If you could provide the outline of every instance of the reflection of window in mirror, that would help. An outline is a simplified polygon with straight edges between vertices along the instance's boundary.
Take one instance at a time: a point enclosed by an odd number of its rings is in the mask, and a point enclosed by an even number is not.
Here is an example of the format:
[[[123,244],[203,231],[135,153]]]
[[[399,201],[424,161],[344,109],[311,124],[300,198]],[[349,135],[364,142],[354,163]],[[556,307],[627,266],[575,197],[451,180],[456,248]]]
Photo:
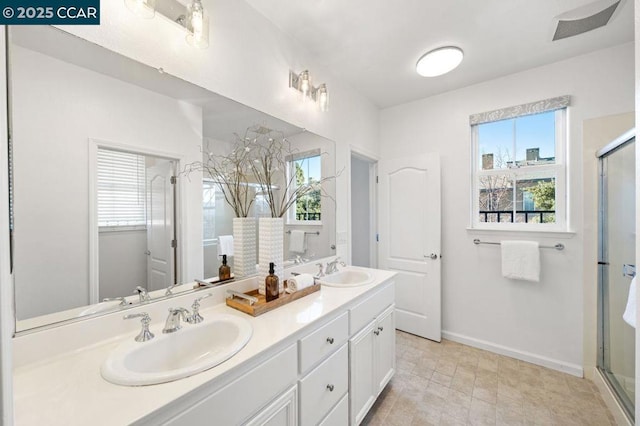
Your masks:
[[[203,184],[203,243],[205,246],[215,244],[216,242],[215,222],[216,208],[216,195],[217,185],[211,180],[204,179]]]
[[[316,186],[300,197],[288,212],[288,224],[299,224],[320,225],[322,220],[321,213],[322,196],[320,183],[322,179],[321,168],[322,163],[320,150],[313,150],[291,156],[287,159],[288,163],[288,171],[289,175],[288,180],[293,182],[291,188],[292,191],[301,186]]]
[[[125,227],[129,229],[139,228],[144,229],[146,225],[145,159],[142,155],[99,148],[97,152],[97,188],[98,226],[103,230],[117,230]]]

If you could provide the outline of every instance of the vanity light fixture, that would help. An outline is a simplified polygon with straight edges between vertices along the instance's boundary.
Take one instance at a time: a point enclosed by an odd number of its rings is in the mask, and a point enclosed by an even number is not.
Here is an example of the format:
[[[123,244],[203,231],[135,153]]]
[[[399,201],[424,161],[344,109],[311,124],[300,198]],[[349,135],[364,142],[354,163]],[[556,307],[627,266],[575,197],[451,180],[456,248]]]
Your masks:
[[[305,102],[308,98],[314,101],[322,112],[328,111],[328,92],[326,84],[322,83],[318,87],[314,87],[311,82],[309,71],[305,70],[298,74],[290,70],[289,77],[289,87],[294,89],[300,92],[302,96],[302,101]]]
[[[209,18],[204,8],[201,0],[193,0],[186,6],[179,0],[124,0],[126,7],[137,16],[150,19],[154,17],[156,13],[168,19],[186,30],[186,40],[189,45],[203,49],[209,47]]]
[[[453,46],[445,46],[430,51],[423,55],[418,61],[416,65],[416,70],[419,75],[426,77],[433,77],[445,74],[456,68],[461,62],[463,58],[463,52],[460,48]]]
[[[156,0],[125,0],[125,4],[130,11],[135,15],[142,18],[146,19],[150,19],[154,18],[155,14],[156,4]]]

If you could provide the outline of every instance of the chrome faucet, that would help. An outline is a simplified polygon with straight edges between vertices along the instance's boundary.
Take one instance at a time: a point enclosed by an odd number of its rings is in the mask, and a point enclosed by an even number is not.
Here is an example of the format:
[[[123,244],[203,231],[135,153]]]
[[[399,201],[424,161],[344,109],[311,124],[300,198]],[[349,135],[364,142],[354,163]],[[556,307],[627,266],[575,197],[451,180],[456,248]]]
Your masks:
[[[142,303],[150,301],[151,299],[150,295],[148,293],[147,289],[144,288],[140,286],[137,286],[134,292],[134,294],[138,293],[140,303]]]
[[[323,271],[324,266],[322,262],[316,264],[319,268],[318,274],[313,278],[320,278],[325,276],[325,274]]]
[[[162,332],[166,334],[171,333],[177,331],[181,328],[180,320],[187,321],[188,310],[180,307],[181,308],[169,308],[169,314],[166,320],[165,326]]]
[[[175,283],[166,288],[165,292],[165,296],[168,296],[173,294],[172,289],[180,285],[179,283]]]
[[[337,264],[338,265],[339,264],[344,267],[346,266],[346,263],[340,261],[340,257],[337,257],[336,259],[330,262],[328,262],[326,267],[325,274],[329,275],[330,274],[338,272]]]

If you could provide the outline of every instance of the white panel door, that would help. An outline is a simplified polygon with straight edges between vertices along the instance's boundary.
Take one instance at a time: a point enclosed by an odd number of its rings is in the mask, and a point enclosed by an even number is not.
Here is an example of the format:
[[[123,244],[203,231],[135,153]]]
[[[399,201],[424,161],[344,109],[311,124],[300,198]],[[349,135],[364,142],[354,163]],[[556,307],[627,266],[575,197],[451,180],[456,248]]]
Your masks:
[[[148,193],[147,216],[147,287],[149,291],[167,288],[174,283],[174,249],[172,243],[174,232],[174,213],[173,186],[170,179],[173,174],[173,161],[162,161],[161,164],[146,168]]]
[[[398,272],[396,279],[396,328],[420,336],[440,342],[441,338],[441,288],[440,265],[441,223],[440,166],[439,157],[435,154],[425,154],[420,156],[381,161],[379,177],[380,211],[379,259],[381,268]]]

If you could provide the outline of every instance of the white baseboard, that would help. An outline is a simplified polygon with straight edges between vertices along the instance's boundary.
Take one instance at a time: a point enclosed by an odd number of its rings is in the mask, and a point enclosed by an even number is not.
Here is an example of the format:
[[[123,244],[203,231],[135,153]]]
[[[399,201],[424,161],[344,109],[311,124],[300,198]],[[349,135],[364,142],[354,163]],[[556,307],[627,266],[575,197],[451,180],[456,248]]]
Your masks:
[[[622,426],[632,426],[633,424],[627,416],[624,410],[613,393],[611,389],[602,376],[601,372],[596,368],[594,366],[592,375],[593,377],[593,381],[596,385],[607,407],[613,415],[617,425]]]
[[[456,333],[446,331],[442,330],[442,337],[449,340],[510,357],[537,365],[545,367],[566,373],[583,378],[583,370],[582,366],[565,362],[526,352],[485,341],[469,337]]]

